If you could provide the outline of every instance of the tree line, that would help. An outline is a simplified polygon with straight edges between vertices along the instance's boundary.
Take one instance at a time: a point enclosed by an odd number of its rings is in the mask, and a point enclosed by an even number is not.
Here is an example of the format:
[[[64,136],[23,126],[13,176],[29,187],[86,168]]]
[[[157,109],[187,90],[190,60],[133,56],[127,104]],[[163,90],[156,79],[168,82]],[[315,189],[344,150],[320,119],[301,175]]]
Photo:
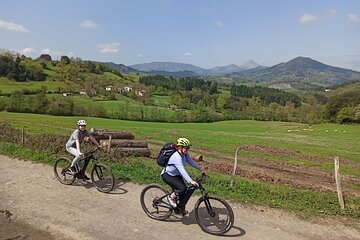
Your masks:
[[[105,72],[110,72],[120,77],[124,77],[122,73],[118,70],[113,68],[106,64],[90,61],[84,61],[78,58],[70,58],[67,56],[61,56],[60,61],[53,61],[49,54],[41,54],[38,58],[34,60],[23,55],[6,50],[0,50],[0,76],[7,77],[7,78],[18,82],[35,81],[43,81],[48,79],[54,81],[62,81],[66,80],[75,81],[79,79],[81,73],[85,72],[97,74],[101,74]],[[43,71],[52,66],[58,68],[59,73],[59,77],[49,76]]]
[[[259,86],[253,86],[249,87],[244,85],[237,85],[233,84],[230,91],[232,96],[236,96],[246,98],[259,97],[264,104],[269,105],[270,103],[274,103],[274,102],[284,106],[285,104],[289,102],[293,103],[295,107],[300,107],[301,105],[301,99],[298,95],[291,93],[283,91],[277,89],[267,88]]]
[[[211,94],[217,93],[218,89],[218,83],[216,82],[206,81],[203,79],[195,77],[185,77],[175,78],[171,76],[167,77],[159,75],[150,75],[146,76],[139,77],[139,82],[147,86],[151,86],[160,87],[167,90],[176,91],[190,91],[195,88],[199,89],[204,92]]]

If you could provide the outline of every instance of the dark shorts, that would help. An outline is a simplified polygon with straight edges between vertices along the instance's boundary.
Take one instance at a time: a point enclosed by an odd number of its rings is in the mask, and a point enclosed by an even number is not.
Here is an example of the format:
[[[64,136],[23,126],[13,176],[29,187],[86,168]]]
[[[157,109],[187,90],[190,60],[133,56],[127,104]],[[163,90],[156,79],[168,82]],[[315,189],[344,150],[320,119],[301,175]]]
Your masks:
[[[172,176],[165,172],[162,176],[163,181],[173,188],[171,189],[179,196],[185,193],[187,189],[187,187],[181,175],[173,176]]]

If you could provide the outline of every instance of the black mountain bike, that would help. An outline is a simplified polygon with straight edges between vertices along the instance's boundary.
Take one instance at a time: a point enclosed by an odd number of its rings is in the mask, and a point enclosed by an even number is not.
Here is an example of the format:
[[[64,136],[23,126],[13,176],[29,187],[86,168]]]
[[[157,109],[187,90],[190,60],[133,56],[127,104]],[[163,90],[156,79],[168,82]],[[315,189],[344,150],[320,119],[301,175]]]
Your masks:
[[[201,192],[201,196],[195,204],[194,210],[196,221],[203,231],[216,235],[221,235],[229,231],[232,227],[234,223],[234,214],[229,204],[224,200],[217,197],[209,196],[202,184],[206,175],[203,173],[201,177],[195,181],[200,185],[197,187]],[[167,189],[157,184],[152,184],[145,187],[142,191],[140,198],[141,205],[146,214],[153,219],[160,220],[164,220],[170,217],[173,212],[177,212],[180,210],[172,207],[169,203],[166,198],[170,193]],[[194,188],[194,186],[190,186],[189,188]]]
[[[66,157],[61,157],[56,160],[54,167],[54,173],[57,179],[62,183],[66,185],[70,185],[74,182],[76,178],[81,178],[81,176],[84,176],[86,168],[89,162],[92,160],[93,166],[90,177],[92,182],[98,191],[102,192],[107,193],[111,191],[114,187],[115,183],[114,177],[111,169],[107,166],[103,164],[99,163],[94,154],[99,148],[98,148],[90,152],[84,154],[84,158],[78,162],[78,166],[74,167],[79,170],[76,174],[71,173],[69,169],[72,162],[73,161]]]

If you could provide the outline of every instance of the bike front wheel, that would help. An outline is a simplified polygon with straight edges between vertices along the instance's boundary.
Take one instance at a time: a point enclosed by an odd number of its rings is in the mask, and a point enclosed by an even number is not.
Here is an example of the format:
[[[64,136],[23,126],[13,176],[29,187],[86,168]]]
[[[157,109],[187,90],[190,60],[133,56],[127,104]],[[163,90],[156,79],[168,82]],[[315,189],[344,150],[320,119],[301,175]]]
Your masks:
[[[72,161],[69,159],[65,157],[61,157],[57,159],[54,165],[54,173],[57,179],[63,184],[68,185],[72,184],[75,180],[75,176],[68,170],[70,167]]]
[[[202,197],[196,202],[195,207],[195,217],[198,224],[202,230],[208,233],[216,235],[221,235],[229,231],[232,227],[234,223],[234,215],[232,210],[229,204],[225,200],[215,197],[211,197],[209,196],[204,198]]]
[[[98,191],[102,192],[107,193],[111,191],[114,187],[115,183],[114,177],[112,171],[108,166],[101,164],[95,164],[91,172],[91,180]]]
[[[163,220],[167,218],[171,215],[173,210],[167,201],[166,198],[169,194],[169,193],[166,189],[159,185],[155,184],[152,184],[147,186],[142,190],[140,198],[141,205],[143,209],[148,216],[153,219],[159,220]]]

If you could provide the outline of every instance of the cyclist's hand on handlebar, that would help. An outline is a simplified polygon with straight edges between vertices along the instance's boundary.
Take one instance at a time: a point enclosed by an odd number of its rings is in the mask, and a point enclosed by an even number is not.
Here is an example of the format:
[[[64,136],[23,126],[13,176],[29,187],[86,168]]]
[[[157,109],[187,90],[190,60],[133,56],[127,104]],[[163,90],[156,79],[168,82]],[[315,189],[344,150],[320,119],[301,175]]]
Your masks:
[[[191,181],[191,183],[193,186],[197,186],[198,188],[199,184],[195,181],[193,181],[195,180]]]

